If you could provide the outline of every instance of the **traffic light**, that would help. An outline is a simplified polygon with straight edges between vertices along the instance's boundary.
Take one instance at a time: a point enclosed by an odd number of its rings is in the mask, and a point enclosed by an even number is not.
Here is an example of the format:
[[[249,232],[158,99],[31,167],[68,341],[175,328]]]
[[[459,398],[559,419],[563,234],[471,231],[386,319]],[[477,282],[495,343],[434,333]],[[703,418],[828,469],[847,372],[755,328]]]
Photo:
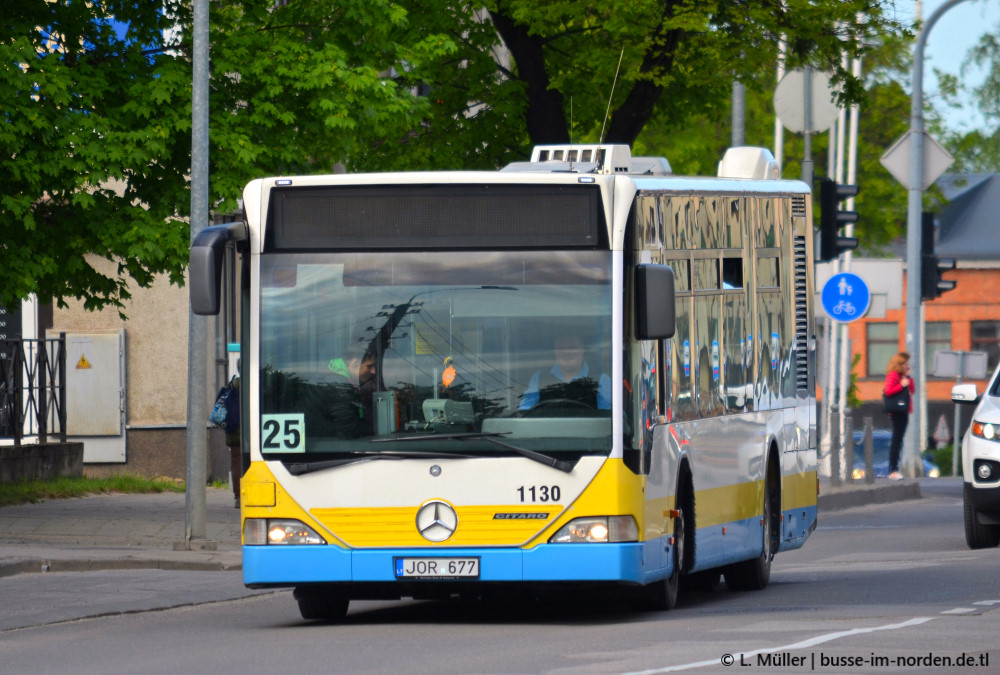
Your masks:
[[[855,249],[858,245],[858,239],[853,237],[844,237],[838,235],[841,227],[858,221],[858,213],[854,211],[843,211],[839,209],[840,202],[857,194],[859,188],[855,185],[841,185],[829,178],[825,178],[820,181],[820,200],[821,232],[819,261],[827,261],[837,258],[842,252]]]
[[[922,215],[921,262],[921,297],[923,301],[935,299],[944,293],[954,289],[956,285],[955,281],[942,279],[943,272],[956,269],[956,261],[952,259],[939,259],[934,253],[934,215],[925,211]]]

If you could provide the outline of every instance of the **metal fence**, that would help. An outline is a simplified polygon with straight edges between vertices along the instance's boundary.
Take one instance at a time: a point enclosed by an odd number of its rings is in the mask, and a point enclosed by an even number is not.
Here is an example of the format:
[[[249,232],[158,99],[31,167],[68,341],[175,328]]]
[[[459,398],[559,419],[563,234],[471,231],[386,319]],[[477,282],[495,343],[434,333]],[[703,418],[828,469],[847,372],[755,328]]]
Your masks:
[[[0,439],[13,438],[14,446],[19,446],[25,437],[37,437],[39,443],[48,443],[50,434],[62,442],[66,442],[66,359],[65,334],[61,333],[56,338],[7,340],[0,340]]]

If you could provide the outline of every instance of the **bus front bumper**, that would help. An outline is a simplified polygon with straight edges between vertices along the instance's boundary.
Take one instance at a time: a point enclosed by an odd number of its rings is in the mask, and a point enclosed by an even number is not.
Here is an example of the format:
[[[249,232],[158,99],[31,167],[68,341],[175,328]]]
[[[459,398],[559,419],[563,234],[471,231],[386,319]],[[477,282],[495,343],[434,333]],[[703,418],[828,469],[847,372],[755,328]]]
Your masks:
[[[544,544],[531,549],[492,548],[357,549],[353,550],[330,545],[266,546],[242,546],[244,583],[249,586],[289,586],[312,583],[398,583],[415,579],[396,577],[397,559],[478,559],[478,575],[474,578],[450,578],[418,579],[419,583],[433,583],[437,581],[492,582],[599,582],[650,583],[649,565],[644,564],[644,550],[648,552],[642,543],[616,544]],[[671,570],[663,569],[654,571],[654,576],[665,577]]]

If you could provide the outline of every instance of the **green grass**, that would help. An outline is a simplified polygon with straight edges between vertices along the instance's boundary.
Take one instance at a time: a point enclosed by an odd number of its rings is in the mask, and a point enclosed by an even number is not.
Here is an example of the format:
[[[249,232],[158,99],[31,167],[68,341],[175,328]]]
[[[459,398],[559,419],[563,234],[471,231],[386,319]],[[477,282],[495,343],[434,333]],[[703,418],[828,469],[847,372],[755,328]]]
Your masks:
[[[105,478],[76,478],[64,477],[46,480],[31,480],[0,484],[0,506],[6,506],[27,503],[35,503],[41,500],[73,498],[96,494],[121,493],[154,493],[171,492],[182,493],[186,490],[183,482],[165,478],[150,479],[128,474],[124,474]]]

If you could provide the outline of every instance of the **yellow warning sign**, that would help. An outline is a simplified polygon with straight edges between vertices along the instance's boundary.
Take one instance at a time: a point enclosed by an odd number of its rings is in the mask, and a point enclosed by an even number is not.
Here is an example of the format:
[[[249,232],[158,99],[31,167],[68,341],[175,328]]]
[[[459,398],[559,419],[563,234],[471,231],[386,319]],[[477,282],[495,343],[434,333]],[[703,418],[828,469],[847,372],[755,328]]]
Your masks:
[[[437,332],[423,330],[416,328],[415,350],[417,355],[431,355],[435,354],[448,353],[450,350],[447,339]]]
[[[91,369],[91,364],[87,359],[85,355],[82,355],[78,362],[76,366],[77,369]]]

